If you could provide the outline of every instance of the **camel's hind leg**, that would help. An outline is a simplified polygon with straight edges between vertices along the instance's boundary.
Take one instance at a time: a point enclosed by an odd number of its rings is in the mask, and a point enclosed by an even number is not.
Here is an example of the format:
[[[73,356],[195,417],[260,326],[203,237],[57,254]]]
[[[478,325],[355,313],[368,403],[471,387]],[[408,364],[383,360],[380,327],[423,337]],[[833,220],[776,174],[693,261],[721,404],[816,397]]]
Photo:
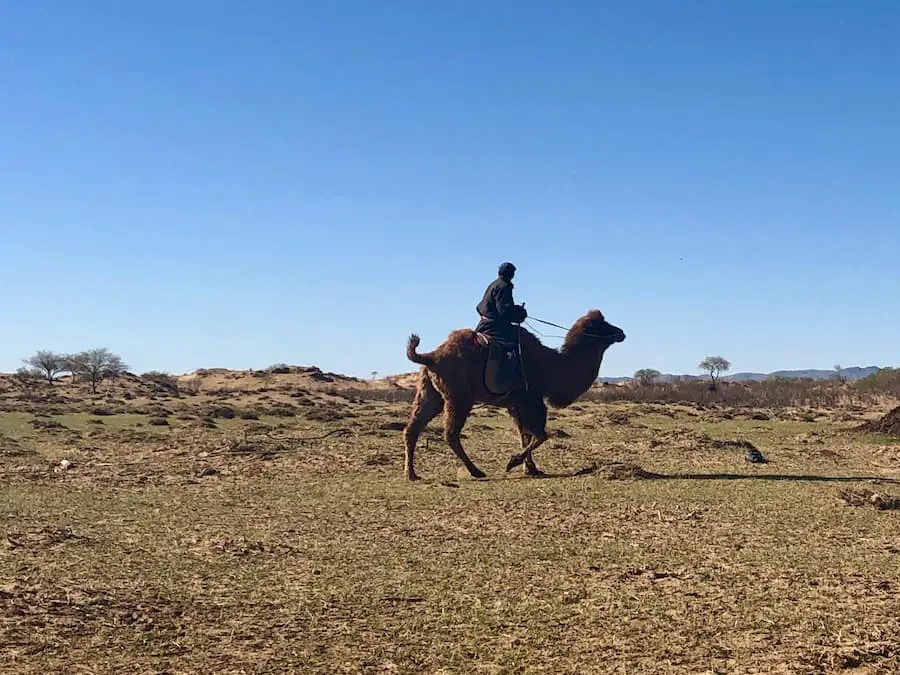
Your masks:
[[[414,469],[414,455],[417,442],[421,433],[430,421],[441,412],[444,406],[444,401],[440,393],[436,390],[427,374],[423,373],[417,390],[409,420],[404,430],[404,438],[406,447],[405,462],[405,475],[408,480],[414,480],[418,478]]]
[[[461,443],[460,437],[461,433],[472,407],[471,400],[453,400],[446,396],[444,413],[445,429],[445,438],[457,457],[464,465],[473,478],[485,478],[486,474],[475,465],[467,455]]]
[[[535,464],[532,454],[548,437],[546,430],[547,408],[542,398],[534,398],[510,410],[519,431],[523,450],[521,454],[511,456],[506,470],[510,471],[524,462],[526,475],[537,477],[546,475]]]

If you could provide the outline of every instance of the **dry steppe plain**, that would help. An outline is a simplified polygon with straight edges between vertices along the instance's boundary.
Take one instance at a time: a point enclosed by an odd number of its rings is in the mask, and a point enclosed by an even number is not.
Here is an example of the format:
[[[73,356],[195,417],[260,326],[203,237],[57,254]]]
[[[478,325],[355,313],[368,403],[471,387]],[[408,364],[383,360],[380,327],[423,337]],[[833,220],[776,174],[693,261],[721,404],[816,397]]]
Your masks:
[[[535,456],[550,478],[532,479],[503,471],[519,441],[505,412],[477,407],[465,430],[465,448],[490,478],[477,482],[464,475],[433,422],[416,457],[420,482],[403,481],[402,426],[407,416],[410,378],[373,383],[345,380],[313,370],[280,375],[213,370],[181,379],[188,394],[130,377],[102,385],[97,395],[67,380],[24,390],[5,377],[0,392],[0,671],[12,673],[867,673],[900,673],[900,511],[888,507],[900,492],[900,440],[853,430],[891,408],[767,409],[729,408],[712,404],[601,403],[584,400],[551,415],[552,437]],[[769,463],[748,464],[742,447],[722,441],[750,441]]]

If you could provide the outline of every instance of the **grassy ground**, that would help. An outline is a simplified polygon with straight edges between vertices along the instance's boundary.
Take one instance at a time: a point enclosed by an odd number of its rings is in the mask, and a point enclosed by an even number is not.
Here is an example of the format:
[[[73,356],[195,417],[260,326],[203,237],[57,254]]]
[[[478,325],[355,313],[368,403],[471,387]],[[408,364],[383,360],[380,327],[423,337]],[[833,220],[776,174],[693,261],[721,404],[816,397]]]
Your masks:
[[[317,399],[292,411],[246,419],[209,418],[215,406],[245,410],[259,402],[229,397],[120,401],[101,416],[70,400],[43,417],[46,406],[9,405],[0,422],[0,672],[276,673],[406,672],[813,673],[894,673],[900,671],[900,512],[846,504],[840,492],[851,487],[900,494],[900,444],[848,431],[854,422],[838,411],[757,411],[752,414],[677,406],[577,404],[550,422],[557,435],[535,455],[540,467],[561,477],[537,480],[502,472],[518,442],[505,416],[480,408],[467,426],[464,444],[490,479],[476,482],[463,476],[436,428],[418,454],[419,484],[403,482],[400,431],[407,405]],[[770,463],[748,465],[741,449],[715,443],[731,439],[750,440]]]

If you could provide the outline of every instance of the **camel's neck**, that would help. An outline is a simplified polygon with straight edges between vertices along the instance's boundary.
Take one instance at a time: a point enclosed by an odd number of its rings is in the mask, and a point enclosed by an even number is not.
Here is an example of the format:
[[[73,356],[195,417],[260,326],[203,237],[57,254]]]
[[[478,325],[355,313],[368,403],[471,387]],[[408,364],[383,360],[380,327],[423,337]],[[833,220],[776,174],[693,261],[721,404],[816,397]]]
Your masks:
[[[598,376],[605,348],[597,344],[588,344],[574,347],[560,353],[556,366],[552,373],[548,373],[547,396],[550,403],[555,407],[565,407],[573,402],[593,385]]]

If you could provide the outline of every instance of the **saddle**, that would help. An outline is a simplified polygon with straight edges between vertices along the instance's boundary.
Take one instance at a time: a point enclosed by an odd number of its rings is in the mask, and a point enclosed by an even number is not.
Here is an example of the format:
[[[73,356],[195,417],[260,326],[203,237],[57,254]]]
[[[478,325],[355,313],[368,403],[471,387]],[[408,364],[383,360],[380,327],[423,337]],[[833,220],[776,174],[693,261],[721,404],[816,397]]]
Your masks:
[[[483,377],[485,387],[489,393],[496,395],[505,395],[527,387],[527,383],[521,362],[518,345],[512,345],[494,338],[482,333],[476,332],[474,339],[474,344],[488,351]]]

